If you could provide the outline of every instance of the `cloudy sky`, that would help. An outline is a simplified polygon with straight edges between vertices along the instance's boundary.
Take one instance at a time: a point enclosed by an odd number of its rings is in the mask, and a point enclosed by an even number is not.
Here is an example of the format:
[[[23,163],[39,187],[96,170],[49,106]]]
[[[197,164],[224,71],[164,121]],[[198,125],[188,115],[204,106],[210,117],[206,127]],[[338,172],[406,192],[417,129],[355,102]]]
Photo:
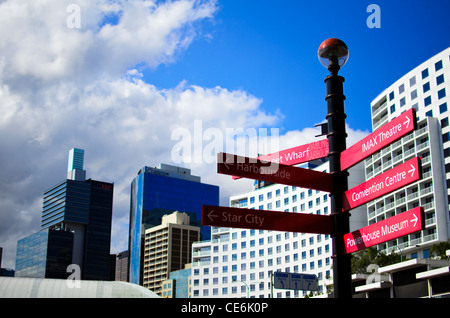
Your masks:
[[[449,46],[447,15],[449,7],[448,1],[407,2],[408,6],[378,0],[380,14],[372,16],[366,1],[327,1],[314,4],[301,1],[207,0],[152,1],[134,0],[0,0],[0,245],[3,249],[3,267],[15,268],[16,241],[40,230],[43,193],[66,177],[68,151],[74,147],[85,149],[86,177],[115,183],[111,252],[119,252],[127,248],[130,184],[142,166],[156,166],[160,163],[177,164],[189,168],[205,182],[220,186],[221,204],[227,204],[229,196],[250,191],[251,180],[232,181],[230,177],[218,175],[210,153],[220,150],[213,146],[230,141],[229,131],[256,130],[261,141],[265,130],[279,136],[276,142],[252,150],[263,152],[271,145],[284,149],[316,140],[314,125],[324,120],[326,113],[324,79],[328,72],[317,61],[317,47],[328,37],[339,37],[347,43],[351,51],[349,62],[341,71],[346,80],[349,145],[371,131],[369,104],[382,90],[415,66]],[[371,28],[367,19],[381,19],[381,28]]]

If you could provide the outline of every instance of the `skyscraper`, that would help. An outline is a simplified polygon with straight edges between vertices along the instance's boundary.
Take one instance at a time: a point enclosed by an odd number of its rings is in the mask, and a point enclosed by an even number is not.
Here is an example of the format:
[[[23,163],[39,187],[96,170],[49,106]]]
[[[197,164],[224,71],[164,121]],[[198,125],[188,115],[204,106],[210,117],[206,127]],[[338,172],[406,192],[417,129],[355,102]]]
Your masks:
[[[66,272],[68,264],[75,264],[79,266],[81,279],[102,280],[107,280],[109,276],[109,265],[113,196],[113,183],[97,181],[91,179],[85,180],[85,172],[83,168],[84,150],[74,148],[70,152],[69,157],[68,178],[48,190],[44,193],[41,226],[41,231],[18,241],[16,263],[16,275],[25,277],[66,278],[70,274]],[[40,261],[36,262],[32,259],[38,256]]]
[[[132,181],[131,188],[130,216],[129,235],[129,249],[130,253],[129,282],[143,285],[143,273],[142,269],[143,263],[143,253],[144,231],[151,227],[160,225],[162,220],[162,216],[177,211],[185,213],[190,216],[190,225],[201,227],[201,239],[210,239],[210,228],[201,226],[201,214],[202,205],[219,205],[219,188],[216,186],[202,183],[200,177],[191,175],[190,170],[183,168],[164,164],[160,164],[157,168],[146,167],[142,168],[138,173],[137,177]]]
[[[70,150],[69,155],[68,166],[67,175],[67,179],[80,181],[84,181],[86,176],[86,172],[83,168],[84,162],[84,151],[85,150],[81,149],[74,148]]]

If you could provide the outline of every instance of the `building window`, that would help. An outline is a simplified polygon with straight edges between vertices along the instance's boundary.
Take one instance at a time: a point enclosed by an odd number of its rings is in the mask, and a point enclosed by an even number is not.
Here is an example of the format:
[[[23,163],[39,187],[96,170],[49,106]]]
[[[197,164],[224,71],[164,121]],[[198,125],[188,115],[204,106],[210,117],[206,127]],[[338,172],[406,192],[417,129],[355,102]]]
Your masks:
[[[414,86],[416,83],[416,79],[414,75],[410,80],[409,83],[410,81],[410,87]]]
[[[439,106],[440,112],[441,114],[447,111],[447,103],[444,103]],[[444,127],[446,127],[442,124],[442,120],[441,122],[441,126]],[[447,124],[445,125],[448,125],[448,119],[446,118],[447,120]]]
[[[428,69],[426,69],[422,71],[422,79],[426,79],[424,78],[428,77],[429,74]]]
[[[425,98],[424,101],[424,105],[427,106],[431,104],[431,96],[429,96]]]
[[[443,66],[442,61],[443,60],[436,62],[435,65],[435,71],[437,71],[441,69],[442,69]]]
[[[404,97],[400,99],[400,107],[404,106],[406,102],[405,97]]]
[[[448,118],[445,118],[441,120],[441,127],[443,128],[448,126],[449,124]]]
[[[427,118],[428,117],[433,117],[432,110],[429,111],[425,113],[427,114],[425,114]]]
[[[394,99],[394,92],[391,92],[389,95],[389,99],[390,101]]]
[[[438,93],[438,99],[441,99],[445,97],[446,96],[446,92],[444,87],[443,89],[439,90]]]
[[[428,82],[424,84],[423,87],[423,93],[424,93],[430,90],[430,83]]]
[[[390,112],[392,115],[395,111],[395,105],[396,104],[390,106]]]
[[[402,94],[404,91],[404,84],[401,84],[399,87],[399,94]]]
[[[438,86],[439,85],[443,83],[444,81],[444,74],[442,74],[436,78],[436,82]]]
[[[417,91],[415,88],[415,90],[411,92],[411,100],[415,100],[413,99],[417,98]]]

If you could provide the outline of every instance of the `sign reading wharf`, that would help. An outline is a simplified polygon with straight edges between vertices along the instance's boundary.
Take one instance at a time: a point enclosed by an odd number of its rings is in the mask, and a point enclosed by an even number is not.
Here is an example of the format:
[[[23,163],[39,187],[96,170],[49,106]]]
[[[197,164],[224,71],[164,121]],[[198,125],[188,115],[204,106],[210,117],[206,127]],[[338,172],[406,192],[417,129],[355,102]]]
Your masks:
[[[323,158],[327,156],[329,147],[327,138],[322,140],[318,141],[307,144],[284,150],[270,154],[258,157],[258,159],[265,161],[274,162],[287,165],[295,165],[317,159]]]
[[[322,140],[303,145],[273,153],[265,155],[260,156],[256,159],[264,161],[282,164],[291,166],[310,161],[326,157],[328,155],[329,149],[328,139],[324,139]],[[233,179],[239,179],[239,176],[233,176]]]
[[[402,187],[418,180],[421,178],[421,161],[419,157],[417,157],[395,167],[390,170],[367,181],[349,190],[344,193],[343,208],[344,212],[350,210]]]
[[[345,248],[345,252],[349,253],[361,250],[366,248],[372,246],[418,231],[422,230],[423,226],[423,207],[416,207],[416,208],[363,228],[348,234],[344,235]]]

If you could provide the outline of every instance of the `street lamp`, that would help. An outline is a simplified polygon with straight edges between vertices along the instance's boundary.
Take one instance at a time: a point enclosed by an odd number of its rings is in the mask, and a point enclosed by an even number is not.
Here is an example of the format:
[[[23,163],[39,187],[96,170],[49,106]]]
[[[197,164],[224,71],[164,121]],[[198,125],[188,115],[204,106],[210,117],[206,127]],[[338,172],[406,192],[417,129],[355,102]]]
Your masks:
[[[339,68],[343,66],[347,61],[349,56],[349,52],[347,47],[345,43],[337,38],[331,38],[326,40],[319,46],[318,55],[320,63],[325,67],[328,68],[333,64],[337,62]]]
[[[344,108],[344,104],[345,96],[343,90],[343,82],[346,80],[338,74],[339,69],[347,62],[349,54],[348,48],[344,42],[335,38],[331,38],[326,40],[319,46],[318,55],[320,63],[328,69],[330,73],[325,79],[327,94],[325,99],[327,103],[327,137],[329,144],[329,154],[328,154],[330,173],[333,177],[333,190],[330,194],[331,217],[333,218],[333,274],[334,298],[352,298],[351,269],[351,261],[350,254],[345,253],[344,235],[350,232],[349,228],[349,211],[343,211],[343,203],[342,201],[344,192],[348,190],[348,176],[347,171],[341,171],[340,158],[341,152],[346,149],[346,137],[345,122],[346,116]]]
[[[245,281],[239,280],[234,279],[234,280],[231,281],[234,282],[238,282],[242,283],[246,286],[247,292],[247,298],[249,298],[249,287],[247,283]]]

